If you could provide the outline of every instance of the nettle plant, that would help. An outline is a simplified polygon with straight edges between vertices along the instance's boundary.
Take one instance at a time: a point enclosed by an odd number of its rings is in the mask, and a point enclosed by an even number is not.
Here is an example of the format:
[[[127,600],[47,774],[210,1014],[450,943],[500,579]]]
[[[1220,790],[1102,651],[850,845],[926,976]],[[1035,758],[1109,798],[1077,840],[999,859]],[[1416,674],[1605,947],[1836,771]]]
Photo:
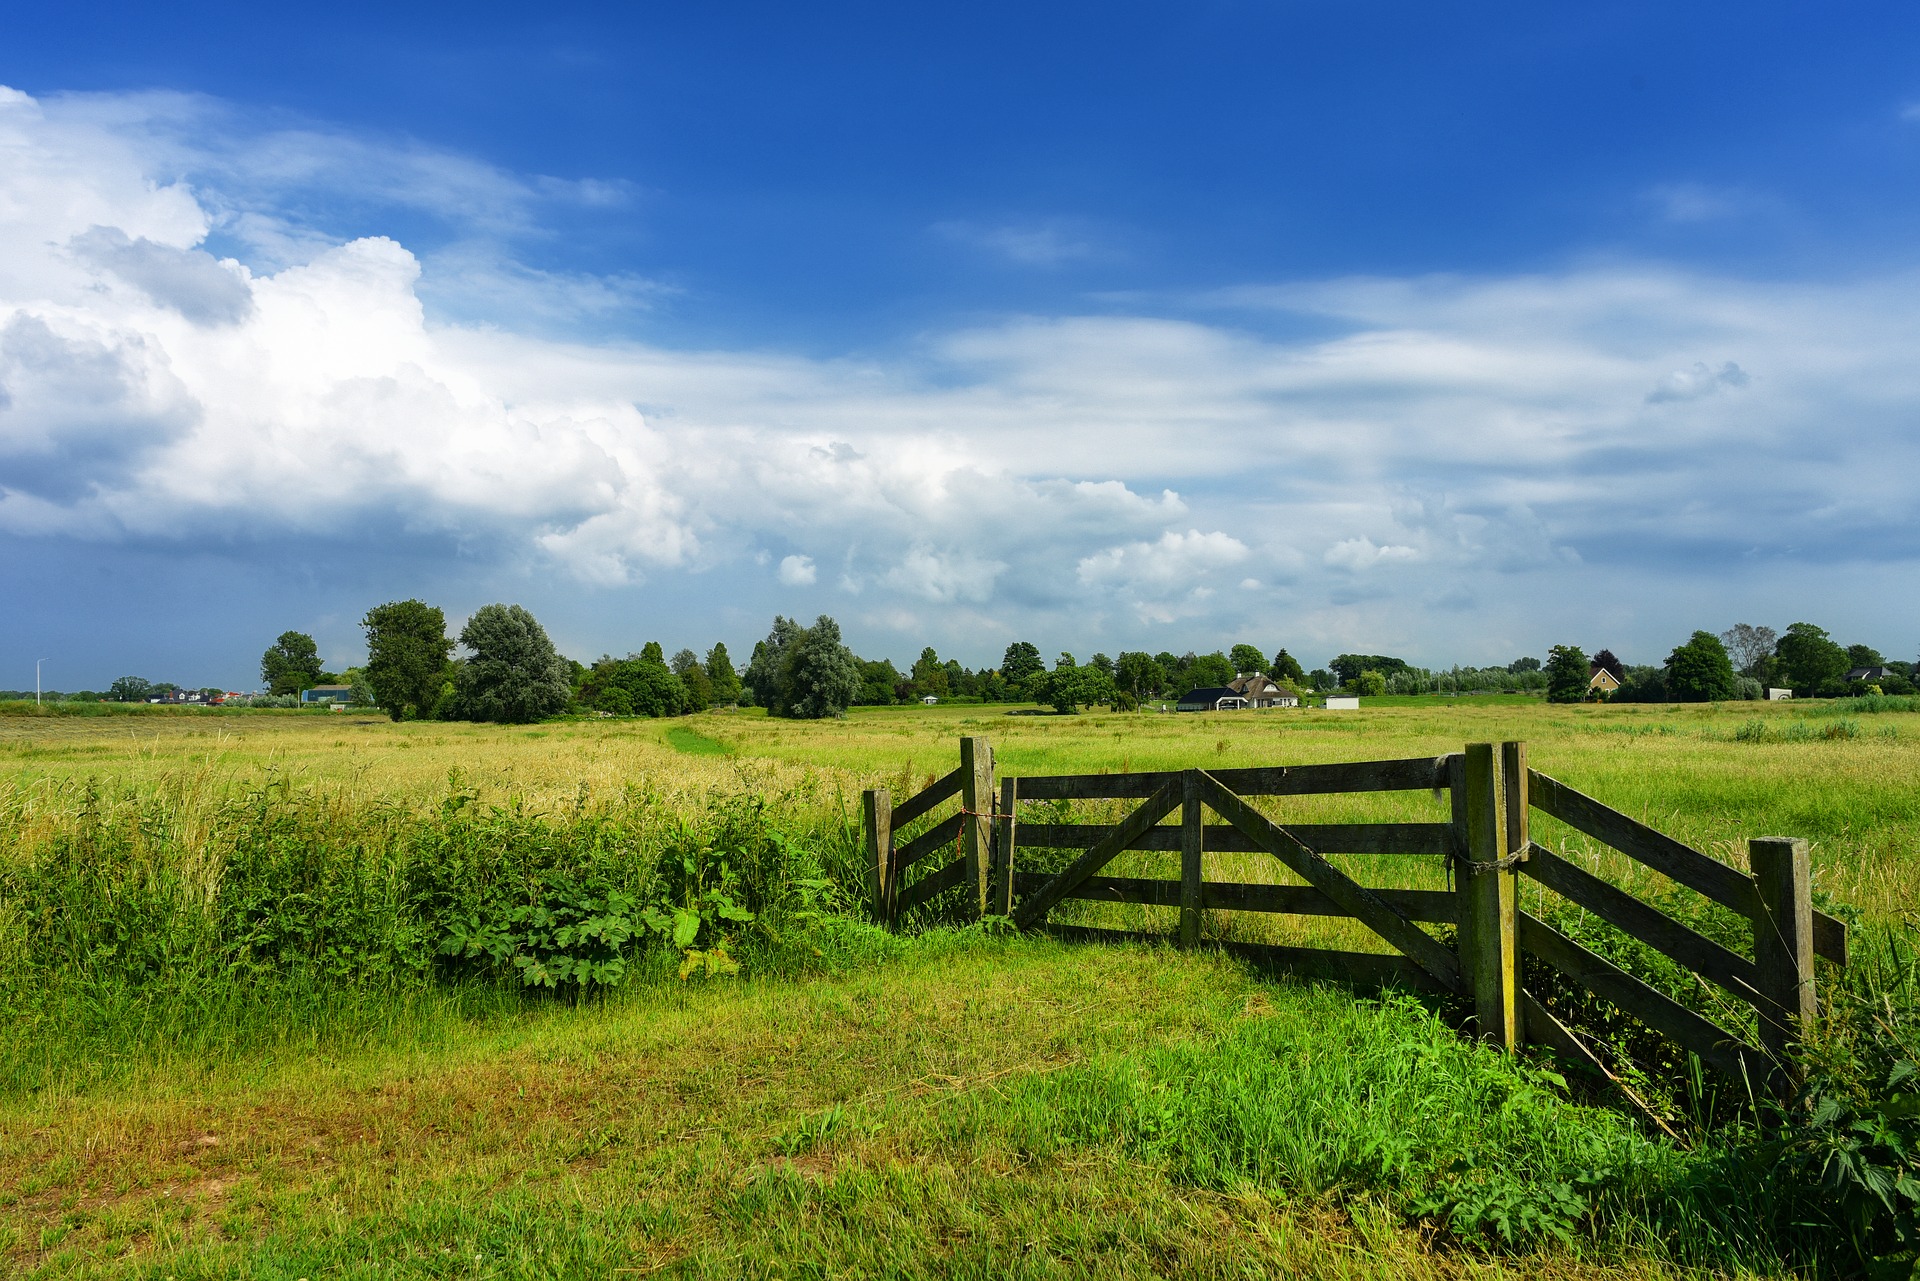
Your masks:
[[[769,914],[798,923],[822,910],[818,900],[832,891],[789,837],[772,823],[765,804],[751,797],[719,804],[699,822],[677,821],[665,833],[604,830],[566,849],[538,842],[523,854],[510,890],[496,882],[493,894],[463,895],[464,902],[441,913],[440,954],[457,967],[514,971],[528,987],[578,993],[622,983],[640,949],[650,942],[679,952],[681,979],[735,974],[741,968],[733,953],[740,934],[750,926],[775,939]],[[486,824],[498,840],[506,816],[496,815]],[[649,859],[640,848],[655,843],[657,852]]]

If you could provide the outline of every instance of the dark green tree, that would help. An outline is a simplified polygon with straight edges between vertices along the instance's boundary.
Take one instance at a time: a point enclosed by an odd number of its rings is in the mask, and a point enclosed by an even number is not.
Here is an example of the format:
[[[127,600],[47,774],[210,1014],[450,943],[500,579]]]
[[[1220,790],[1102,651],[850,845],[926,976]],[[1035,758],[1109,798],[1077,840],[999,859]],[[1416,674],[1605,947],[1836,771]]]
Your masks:
[[[713,706],[720,707],[733,706],[739,702],[742,690],[741,679],[735,670],[724,643],[717,642],[709,651],[704,665],[710,685]]]
[[[1143,700],[1161,691],[1166,681],[1166,673],[1151,656],[1142,651],[1121,652],[1117,663],[1114,680],[1118,690],[1128,696],[1136,706]]]
[[[1022,688],[1033,676],[1045,671],[1045,665],[1036,646],[1026,641],[1018,641],[1007,645],[999,671],[1008,685],[1016,689]]]
[[[785,714],[802,719],[818,719],[842,714],[863,688],[859,660],[844,643],[836,620],[821,614],[811,628],[804,629],[788,656],[788,670],[785,683],[788,696]]]
[[[461,668],[456,685],[458,715],[461,719],[524,725],[564,710],[570,695],[570,671],[542,627],[529,611],[518,605],[492,604],[477,609],[460,632],[459,642],[473,652]]]
[[[929,646],[925,648],[912,666],[910,675],[916,699],[930,695],[944,699],[952,692],[949,674],[933,648]]]
[[[1583,650],[1576,646],[1556,645],[1550,649],[1546,669],[1548,680],[1548,700],[1557,703],[1573,703],[1582,701],[1587,693],[1591,676],[1588,659]]]
[[[448,661],[455,643],[446,636],[444,611],[415,599],[385,603],[369,610],[361,622],[366,633],[369,658],[365,668],[367,681],[379,705],[396,721],[407,717],[422,718],[430,716],[443,691]]]
[[[1735,675],[1731,661],[1721,640],[1709,631],[1695,631],[1687,643],[1675,648],[1666,661],[1665,686],[1668,700],[1680,702],[1725,701],[1735,694]]]
[[[1260,649],[1249,644],[1242,643],[1233,645],[1229,653],[1229,660],[1238,675],[1249,675],[1263,672],[1266,665],[1265,657]]]
[[[1276,655],[1267,670],[1267,675],[1276,681],[1288,682],[1296,686],[1303,686],[1307,680],[1306,674],[1297,660],[1290,655],[1283,647]]]
[[[1862,644],[1847,646],[1847,656],[1850,669],[1884,666],[1886,662],[1884,655],[1870,646]]]
[[[1390,677],[1410,671],[1409,665],[1401,659],[1380,655],[1342,654],[1333,659],[1329,665],[1343,687],[1355,685],[1363,671],[1371,669],[1381,672],[1384,677]]]
[[[897,690],[904,683],[904,679],[888,658],[861,662],[862,689],[855,701],[857,705],[870,706],[888,706],[897,702]]]
[[[1828,636],[1825,630],[1809,623],[1795,622],[1778,640],[1776,650],[1780,673],[1797,695],[1812,696],[1840,692],[1842,679],[1848,669],[1848,653]]]
[[[1236,678],[1239,673],[1235,671],[1232,663],[1224,653],[1216,652],[1194,658],[1188,663],[1185,678],[1191,688],[1223,687]]]
[[[680,680],[687,693],[686,710],[690,712],[704,711],[713,705],[711,683],[696,654],[689,648],[684,647],[670,659],[669,667]]]
[[[806,631],[796,621],[777,615],[766,639],[756,644],[743,679],[755,705],[767,708],[773,715],[786,715],[789,701],[785,684],[789,660],[789,651]]]
[[[154,687],[150,681],[136,676],[124,676],[112,682],[107,695],[109,700],[117,702],[143,702]]]
[[[604,656],[590,669],[580,688],[580,700],[590,707],[620,715],[673,716],[688,711],[689,698],[685,685],[664,662],[637,655],[630,655],[622,660]]]
[[[1541,670],[1542,665],[1539,659],[1530,657],[1523,657],[1515,660],[1507,666],[1507,673],[1515,675],[1524,674]]]
[[[261,675],[270,693],[278,695],[293,694],[322,683],[323,670],[316,643],[311,636],[295,631],[286,631],[264,652],[261,662]]]

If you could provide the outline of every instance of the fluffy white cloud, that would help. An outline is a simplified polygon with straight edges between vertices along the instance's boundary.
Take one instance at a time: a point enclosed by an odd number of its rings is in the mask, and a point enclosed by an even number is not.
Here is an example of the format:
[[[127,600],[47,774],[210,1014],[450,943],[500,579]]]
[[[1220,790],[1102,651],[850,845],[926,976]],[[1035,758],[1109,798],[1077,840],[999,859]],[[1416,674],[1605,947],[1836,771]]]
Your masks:
[[[1302,644],[1425,652],[1453,636],[1407,620],[1481,599],[1600,611],[1609,596],[1693,601],[1696,587],[1790,563],[1911,563],[1920,553],[1913,504],[1920,298],[1911,275],[1830,284],[1752,283],[1625,266],[1516,278],[1358,279],[1240,288],[1177,301],[1185,316],[1024,317],[931,336],[907,349],[856,361],[536,335],[522,322],[599,316],[651,305],[651,283],[546,272],[499,248],[550,204],[622,202],[624,188],[517,177],[465,159],[295,127],[244,131],[218,103],[172,97],[34,99],[0,91],[0,534],[91,539],[431,543],[607,589],[785,556],[757,581],[846,597],[877,628],[944,641],[1022,633],[1076,637],[1178,624],[1199,641],[1241,629],[1283,629]],[[453,248],[422,258],[389,237],[334,238],[296,216],[304,193],[329,184],[462,221]],[[728,602],[762,603],[730,574]]]

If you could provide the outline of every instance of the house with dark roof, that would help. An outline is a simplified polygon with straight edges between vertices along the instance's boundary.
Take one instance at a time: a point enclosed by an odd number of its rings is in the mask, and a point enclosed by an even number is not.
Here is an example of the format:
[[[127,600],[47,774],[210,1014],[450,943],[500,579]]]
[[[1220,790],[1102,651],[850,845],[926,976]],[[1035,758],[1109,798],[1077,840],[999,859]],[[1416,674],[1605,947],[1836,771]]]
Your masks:
[[[1180,712],[1200,712],[1237,709],[1247,707],[1247,699],[1239,692],[1229,686],[1194,689],[1181,696],[1175,709]]]
[[[1297,707],[1299,702],[1297,695],[1263,674],[1255,673],[1238,677],[1226,687],[1238,693],[1246,700],[1244,705],[1252,708]]]
[[[1843,680],[1849,683],[1857,682],[1880,683],[1896,675],[1893,669],[1882,665],[1856,667],[1847,673]]]

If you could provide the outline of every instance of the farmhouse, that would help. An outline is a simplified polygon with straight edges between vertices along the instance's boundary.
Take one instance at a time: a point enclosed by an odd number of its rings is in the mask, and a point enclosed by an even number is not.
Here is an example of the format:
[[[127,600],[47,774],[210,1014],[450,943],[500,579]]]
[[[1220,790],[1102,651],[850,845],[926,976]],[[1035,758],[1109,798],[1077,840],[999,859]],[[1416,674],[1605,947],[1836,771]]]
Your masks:
[[[1239,691],[1227,686],[1191,690],[1179,699],[1176,710],[1180,712],[1200,712],[1221,710],[1240,709],[1247,706],[1247,700]]]
[[[1237,692],[1245,701],[1245,706],[1256,708],[1285,707],[1298,707],[1298,697],[1265,675],[1256,673],[1240,676],[1228,684],[1227,688]]]
[[[1849,671],[1844,678],[1847,683],[1857,682],[1880,683],[1896,675],[1892,668],[1880,665],[1857,667]]]
[[[1591,673],[1587,693],[1603,696],[1609,695],[1620,688],[1621,682],[1611,671],[1603,667],[1596,667]]]

